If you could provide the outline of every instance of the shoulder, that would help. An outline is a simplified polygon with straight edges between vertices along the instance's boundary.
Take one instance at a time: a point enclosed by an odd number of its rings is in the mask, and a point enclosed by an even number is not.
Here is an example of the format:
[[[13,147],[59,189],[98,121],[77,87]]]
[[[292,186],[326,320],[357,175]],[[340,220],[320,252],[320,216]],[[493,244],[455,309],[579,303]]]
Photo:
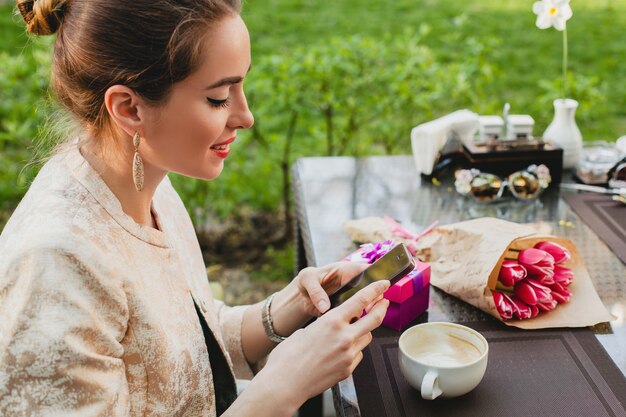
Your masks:
[[[9,269],[24,266],[39,259],[67,266],[80,264],[100,266],[98,269],[105,270],[106,259],[114,255],[98,241],[105,240],[104,231],[107,227],[97,220],[97,205],[93,204],[90,194],[62,167],[59,158],[54,157],[42,169],[7,223],[0,237],[0,274],[7,274]]]
[[[33,289],[46,287],[57,292],[61,288],[89,286],[91,290],[95,287],[114,287],[122,290],[123,285],[112,275],[108,273],[106,263],[93,257],[90,251],[76,246],[70,242],[64,243],[58,242],[41,242],[12,250],[8,250],[0,263],[0,287],[10,287],[19,283]]]

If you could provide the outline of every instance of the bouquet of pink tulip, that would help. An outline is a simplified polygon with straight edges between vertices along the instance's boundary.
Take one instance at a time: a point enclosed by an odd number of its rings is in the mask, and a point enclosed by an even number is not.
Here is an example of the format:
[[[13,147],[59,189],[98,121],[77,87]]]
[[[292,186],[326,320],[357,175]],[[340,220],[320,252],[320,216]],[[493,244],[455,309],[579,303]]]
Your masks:
[[[499,272],[496,290],[492,292],[498,313],[503,320],[516,319],[521,320],[535,317],[541,313],[555,309],[559,303],[568,303],[572,295],[568,288],[573,280],[573,273],[571,268],[561,265],[571,259],[571,254],[567,249],[556,243],[547,241],[540,241],[531,248],[524,249],[518,252],[517,259],[508,258],[504,260]]]

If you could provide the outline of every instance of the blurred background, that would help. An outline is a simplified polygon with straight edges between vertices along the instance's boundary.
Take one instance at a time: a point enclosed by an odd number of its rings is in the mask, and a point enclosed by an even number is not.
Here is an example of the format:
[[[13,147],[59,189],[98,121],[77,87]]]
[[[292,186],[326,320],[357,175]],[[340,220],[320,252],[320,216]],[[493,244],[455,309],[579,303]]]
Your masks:
[[[509,101],[512,113],[530,114],[535,120],[535,135],[541,135],[554,115],[552,100],[560,97],[562,46],[561,32],[537,29],[531,0],[258,0],[245,2],[242,14],[252,35],[253,67],[246,82],[247,97],[257,122],[252,130],[241,133],[221,177],[211,183],[170,175],[193,219],[204,253],[210,279],[223,284],[226,302],[255,302],[294,276],[290,166],[300,156],[410,154],[410,128],[463,107],[480,114],[501,114],[504,103]],[[0,207],[0,231],[21,198],[55,139],[63,136],[63,120],[48,92],[52,37],[29,38],[12,2],[0,0]],[[574,16],[568,21],[570,97],[579,101],[576,119],[585,141],[600,140],[612,142],[626,133],[626,0],[571,0]]]

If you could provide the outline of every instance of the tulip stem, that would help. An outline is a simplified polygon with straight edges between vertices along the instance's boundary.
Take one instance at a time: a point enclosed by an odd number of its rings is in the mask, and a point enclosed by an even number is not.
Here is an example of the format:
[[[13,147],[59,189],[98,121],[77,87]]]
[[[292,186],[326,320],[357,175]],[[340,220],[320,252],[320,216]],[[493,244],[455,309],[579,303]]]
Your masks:
[[[562,93],[562,97],[564,100],[567,96],[567,78],[568,56],[568,49],[567,32],[566,25],[563,30],[563,73]]]
[[[512,295],[514,294],[514,287],[505,286],[504,284],[499,281],[497,281],[496,286],[496,290],[507,293],[507,294]]]

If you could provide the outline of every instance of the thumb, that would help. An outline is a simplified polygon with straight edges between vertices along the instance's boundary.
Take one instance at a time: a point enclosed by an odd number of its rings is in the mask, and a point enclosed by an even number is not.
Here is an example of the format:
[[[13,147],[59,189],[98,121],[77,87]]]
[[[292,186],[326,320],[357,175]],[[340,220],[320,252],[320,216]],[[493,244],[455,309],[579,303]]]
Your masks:
[[[330,280],[332,280],[337,273],[337,269],[334,268],[329,271],[317,271],[317,273],[307,274],[301,277],[300,282],[301,286],[308,296],[311,302],[320,313],[321,314],[325,313],[331,306],[329,297],[322,285]]]
[[[389,280],[382,280],[380,281],[375,281],[359,291],[343,303],[337,308],[342,316],[347,320],[351,320],[356,317],[357,318],[361,317],[363,310],[365,309],[379,297],[389,288],[390,284]]]

